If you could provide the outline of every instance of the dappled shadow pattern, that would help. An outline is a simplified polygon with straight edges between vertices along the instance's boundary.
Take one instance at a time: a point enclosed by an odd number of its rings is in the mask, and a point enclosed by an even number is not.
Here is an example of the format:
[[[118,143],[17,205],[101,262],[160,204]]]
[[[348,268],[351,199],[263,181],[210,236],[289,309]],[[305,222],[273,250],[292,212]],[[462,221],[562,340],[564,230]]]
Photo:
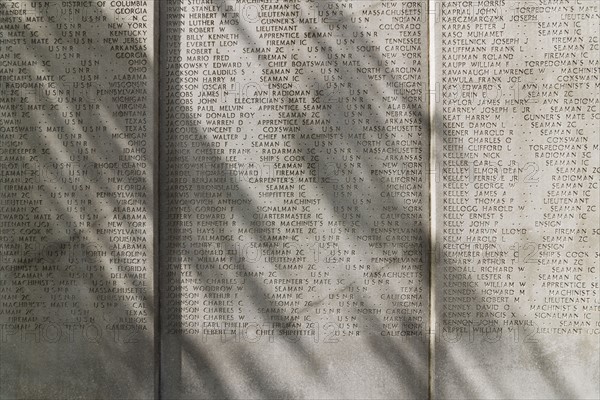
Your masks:
[[[308,68],[291,89],[321,93],[321,102],[330,105],[321,110],[319,118],[328,122],[326,126],[301,126],[288,145],[304,155],[315,154],[311,162],[302,162],[305,172],[318,180],[307,184],[306,196],[320,199],[319,207],[312,207],[312,215],[322,211],[325,221],[352,221],[355,228],[351,233],[342,234],[333,248],[325,247],[330,239],[316,240],[316,235],[301,234],[296,242],[287,243],[291,248],[311,255],[318,274],[326,273],[332,280],[343,279],[344,284],[316,286],[316,298],[304,293],[304,301],[295,309],[270,307],[269,297],[275,286],[264,279],[275,270],[279,280],[309,279],[309,269],[298,272],[278,269],[263,256],[252,257],[245,246],[268,248],[270,241],[257,230],[250,229],[237,240],[223,240],[206,246],[233,255],[237,268],[232,271],[221,269],[222,260],[207,261],[191,254],[191,243],[180,240],[166,229],[174,224],[176,206],[169,207],[169,200],[175,198],[169,190],[162,192],[163,215],[174,214],[162,220],[161,241],[164,245],[161,260],[163,282],[184,282],[190,274],[200,282],[211,280],[235,280],[236,299],[244,299],[243,312],[231,307],[231,320],[249,324],[213,336],[203,333],[204,323],[186,333],[165,327],[163,331],[163,369],[161,386],[165,399],[221,398],[268,399],[293,398],[358,398],[421,399],[427,397],[429,376],[429,339],[427,335],[429,262],[428,179],[427,157],[428,151],[427,66],[426,57],[421,62],[418,95],[405,99],[406,91],[398,90],[392,104],[410,110],[411,134],[388,135],[389,138],[404,139],[421,161],[410,164],[396,163],[392,176],[416,175],[414,189],[396,197],[385,197],[390,190],[372,171],[386,169],[384,157],[367,155],[361,136],[364,126],[389,126],[381,97],[394,92],[390,89],[391,75],[381,72],[382,81],[367,82],[365,74],[356,67],[341,67],[324,74],[317,68]],[[218,175],[236,188],[227,190],[226,200],[239,201],[240,206],[230,207],[235,226],[226,227],[223,237],[239,238],[237,228],[252,228],[258,222],[275,222],[255,215],[258,206],[283,203],[276,200],[259,200],[258,193],[269,189],[240,175],[240,171],[251,170],[263,177],[274,177],[279,167],[250,154],[229,162],[223,157],[211,163],[195,164],[199,169],[191,172],[173,154],[189,152],[189,148],[214,148],[217,140],[204,133],[211,120],[190,131],[196,139],[188,141],[169,139],[169,126],[175,121],[198,121],[198,115],[179,113],[176,119],[165,112],[161,134],[163,186],[169,184],[169,176],[204,177]],[[350,54],[358,58],[355,48],[373,48],[374,38],[366,36],[363,26],[347,17],[336,16],[330,23],[345,24],[336,37],[311,37],[304,46],[320,49],[319,60]],[[384,256],[373,228],[387,208],[405,216],[401,224],[408,239],[405,247],[398,247],[390,262],[373,263],[371,259]],[[181,49],[176,45],[179,27],[188,27],[184,14],[167,9],[164,22],[174,34],[163,35],[163,99],[169,104],[168,76],[182,76],[182,63],[167,61]],[[263,96],[270,92],[255,72],[269,67],[268,61],[254,58],[252,68],[237,76],[239,88],[221,95],[220,104],[233,104],[236,98]],[[370,311],[396,307],[389,301],[381,301],[382,296],[401,298],[404,286],[411,286],[416,299],[409,307],[416,318],[409,324],[398,318],[394,326],[399,336],[383,336],[384,326],[390,321]],[[162,286],[162,315],[176,327],[199,319],[168,303],[178,291]],[[252,15],[240,11],[239,24],[227,28],[238,35],[239,46],[258,47]],[[257,113],[226,147],[246,148],[259,134],[248,123],[269,118],[271,113],[245,108]],[[371,285],[365,293],[364,279],[396,271],[411,278]],[[306,336],[279,334],[284,324],[273,330],[274,321],[294,321],[295,315],[302,321],[300,326],[288,323],[288,331],[303,329],[314,333]],[[374,50],[363,53],[362,65],[383,66],[391,63]],[[304,4],[303,12],[318,14],[328,8],[327,2]],[[341,314],[330,314],[328,310],[339,308],[337,299],[352,299],[352,305],[343,305]],[[361,8],[378,9],[382,4],[363,1],[352,17],[359,16]],[[169,254],[184,254],[185,274]],[[356,251],[350,262],[336,256],[336,251]],[[408,211],[406,196],[413,196],[420,206]],[[359,263],[369,264],[368,271],[351,271]],[[338,51],[344,38],[352,38],[352,45]],[[415,333],[412,338],[399,337],[402,329]],[[257,328],[267,330],[271,326],[272,334],[255,335]],[[282,98],[283,104],[294,104],[293,94]],[[300,48],[297,55],[302,60],[312,57]],[[190,289],[181,291],[182,304],[188,297]],[[239,271],[248,272],[242,286]],[[221,8],[216,22],[227,17]],[[299,134],[313,135],[316,139],[301,139]],[[372,246],[357,239],[368,236]],[[323,133],[326,129],[337,134],[330,137]],[[207,292],[200,291],[200,299],[207,299]],[[376,134],[368,133],[363,139],[369,140]],[[185,197],[196,196],[191,188]],[[316,229],[326,238],[325,229]],[[416,170],[409,170],[408,165],[417,165]],[[421,50],[426,54],[425,39]],[[334,75],[336,83],[327,81]],[[305,29],[319,30],[316,25]]]
[[[2,231],[0,266],[2,305],[0,332],[0,397],[8,399],[89,398],[122,399],[148,399],[154,397],[155,352],[154,323],[157,310],[153,293],[154,167],[154,120],[153,33],[151,29],[142,34],[146,49],[135,54],[146,64],[143,72],[129,73],[132,57],[118,57],[120,39],[114,41],[109,32],[129,32],[129,27],[113,8],[67,2],[36,3],[15,1],[1,5],[20,9],[18,31],[3,30],[4,38],[23,34],[22,42],[8,48],[6,54],[24,62],[15,81],[3,80],[1,103],[8,105],[18,103],[19,112],[12,120],[4,119],[3,131],[24,132],[6,143],[7,154],[26,154],[12,163],[1,162],[0,166],[21,172],[21,185],[0,182],[0,199],[27,198],[32,203],[21,211],[30,235],[18,227]],[[147,16],[136,17],[152,20],[151,4]],[[126,86],[137,90],[122,90]]]

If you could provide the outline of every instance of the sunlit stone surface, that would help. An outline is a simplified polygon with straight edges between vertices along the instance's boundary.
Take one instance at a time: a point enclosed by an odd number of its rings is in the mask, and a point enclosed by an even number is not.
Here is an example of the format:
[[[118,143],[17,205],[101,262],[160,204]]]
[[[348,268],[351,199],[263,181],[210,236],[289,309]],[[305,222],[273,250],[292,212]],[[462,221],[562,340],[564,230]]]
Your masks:
[[[161,250],[163,370],[162,392],[166,398],[324,398],[366,399],[427,398],[428,376],[428,188],[427,77],[427,4],[423,2],[260,2],[256,3],[168,1],[163,9],[162,75],[164,115],[162,129],[162,203]]]
[[[154,294],[153,287],[154,173],[154,30],[154,2],[59,2],[1,1],[0,6],[0,395],[1,399],[152,398],[154,391]]]
[[[600,40],[599,1],[293,1],[171,0],[153,1],[7,1],[0,2],[0,399],[33,399],[589,399],[599,399],[600,332],[599,243]]]
[[[451,1],[437,3],[435,80],[441,84],[441,97],[433,111],[436,117],[436,166],[441,173],[436,200],[437,246],[434,277],[435,297],[434,393],[436,398],[519,399],[590,399],[599,397],[600,336],[599,241],[599,145],[600,138],[599,1],[529,2],[467,2],[470,6]]]

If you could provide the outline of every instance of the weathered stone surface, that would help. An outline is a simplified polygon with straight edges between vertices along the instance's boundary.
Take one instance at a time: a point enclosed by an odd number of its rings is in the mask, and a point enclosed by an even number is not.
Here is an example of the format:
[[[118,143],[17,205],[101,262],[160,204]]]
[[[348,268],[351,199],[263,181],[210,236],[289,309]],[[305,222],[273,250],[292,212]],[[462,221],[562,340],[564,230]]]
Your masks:
[[[428,379],[428,170],[421,168],[428,163],[426,3],[356,1],[352,2],[202,3],[194,7],[167,1],[163,16],[162,77],[165,108],[162,131],[163,190],[162,250],[163,395],[171,399],[220,398],[426,398]]]
[[[437,398],[518,399],[590,399],[599,397],[600,335],[598,168],[600,85],[598,78],[599,2],[526,3],[510,2],[470,3],[470,8],[450,1],[440,3],[436,32],[436,79],[441,83],[442,99],[435,107],[437,136],[436,163],[442,168],[437,194],[437,244],[434,274],[436,340],[433,391]]]
[[[0,10],[0,399],[74,399],[79,398],[126,399],[151,399],[154,394],[154,294],[153,287],[154,173],[154,45],[154,2],[56,2],[2,1]]]
[[[304,1],[170,1],[158,2],[56,2],[5,1],[0,4],[0,399],[212,399],[235,398],[403,399],[595,399],[600,397],[599,191],[600,65],[599,1],[474,2]],[[160,142],[155,141],[156,104],[161,101]],[[160,311],[157,296],[155,253],[160,260]],[[160,60],[161,94],[154,91],[158,82],[155,61]],[[154,45],[160,16],[161,55]],[[160,344],[154,333],[160,318]]]

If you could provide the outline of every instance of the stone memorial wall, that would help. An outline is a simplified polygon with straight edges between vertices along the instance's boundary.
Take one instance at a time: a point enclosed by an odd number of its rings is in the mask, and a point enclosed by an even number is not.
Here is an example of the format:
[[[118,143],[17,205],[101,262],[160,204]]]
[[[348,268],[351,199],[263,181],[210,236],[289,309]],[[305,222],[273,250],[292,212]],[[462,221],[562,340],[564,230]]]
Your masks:
[[[155,136],[154,3],[142,1],[36,1],[4,0],[0,3],[0,398],[5,399],[46,399],[69,398],[152,398],[154,391],[154,251],[155,204],[154,199]]]
[[[428,324],[429,173],[426,167],[429,157],[427,73],[428,69],[427,4],[423,2],[324,1],[316,2],[281,1],[245,2],[170,1],[163,10],[161,76],[164,103],[161,133],[162,184],[161,263],[163,334],[163,388],[167,398],[382,398],[427,396],[428,341],[424,334]],[[366,386],[360,377],[368,370],[387,383]]]
[[[436,398],[516,398],[556,399],[597,397],[599,389],[600,277],[599,149],[600,139],[600,3],[596,1],[549,1],[533,2],[499,1],[466,2],[442,1],[435,10],[435,81],[440,91],[434,106],[436,194],[434,215],[437,245],[432,279],[435,299],[435,392]]]
[[[0,0],[0,399],[8,399],[450,399],[592,399],[600,397],[600,0],[415,0],[140,0],[60,1]]]

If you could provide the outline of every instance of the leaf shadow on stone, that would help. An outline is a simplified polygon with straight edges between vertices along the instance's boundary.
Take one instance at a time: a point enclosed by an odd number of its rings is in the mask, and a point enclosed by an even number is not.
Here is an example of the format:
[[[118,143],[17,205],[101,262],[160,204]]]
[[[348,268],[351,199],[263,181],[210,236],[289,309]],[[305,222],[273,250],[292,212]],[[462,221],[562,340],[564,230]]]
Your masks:
[[[22,146],[36,150],[35,157],[23,161],[20,167],[32,178],[31,199],[43,199],[43,208],[32,212],[31,217],[50,215],[50,224],[41,230],[34,243],[24,241],[16,234],[11,242],[19,251],[20,265],[43,276],[44,285],[31,284],[17,289],[20,298],[43,303],[25,306],[22,313],[33,318],[14,329],[4,324],[0,341],[0,397],[5,398],[42,399],[53,398],[81,398],[148,399],[154,394],[154,349],[153,322],[156,309],[152,292],[152,265],[147,265],[149,292],[139,298],[148,314],[146,323],[132,324],[120,322],[133,303],[119,300],[106,300],[117,296],[104,296],[92,291],[100,282],[109,283],[111,272],[118,272],[107,265],[113,246],[108,235],[99,234],[97,229],[106,228],[105,221],[113,219],[112,211],[120,205],[113,196],[97,197],[92,194],[110,191],[109,179],[118,176],[115,168],[100,167],[102,162],[117,162],[126,145],[110,136],[126,130],[122,118],[114,118],[110,95],[97,94],[100,89],[106,89],[94,77],[87,81],[80,80],[79,72],[67,75],[65,67],[78,71],[82,65],[77,54],[87,52],[94,61],[99,59],[84,44],[77,44],[67,51],[44,45],[32,45],[20,57],[36,62],[29,70],[34,82],[37,76],[54,76],[52,83],[20,90],[20,95],[28,99],[27,104],[43,104],[47,113],[31,111],[27,124],[41,129],[25,134]],[[44,31],[44,38],[62,38],[64,43],[69,24],[79,23],[83,32],[93,32],[77,19],[85,14],[97,16],[102,24],[112,23],[111,17],[95,6],[89,8],[77,6],[69,7],[68,3],[51,2],[49,8],[27,9],[27,16],[56,16],[56,23],[48,22]],[[97,53],[110,52],[110,46],[94,36]],[[151,173],[140,178],[139,184],[149,189],[153,187]],[[84,68],[92,76],[106,73],[95,64]],[[148,231],[154,223],[151,196],[148,201]],[[132,278],[125,278],[118,284],[134,288]],[[120,69],[127,70],[127,59],[120,60]],[[153,168],[153,158],[149,156],[147,172]],[[152,255],[152,243],[147,243],[146,254]],[[32,31],[24,31],[27,39],[35,37]],[[147,330],[129,331],[137,326],[144,326]],[[56,130],[46,130],[46,126],[55,126]],[[102,311],[102,306],[114,305]]]

